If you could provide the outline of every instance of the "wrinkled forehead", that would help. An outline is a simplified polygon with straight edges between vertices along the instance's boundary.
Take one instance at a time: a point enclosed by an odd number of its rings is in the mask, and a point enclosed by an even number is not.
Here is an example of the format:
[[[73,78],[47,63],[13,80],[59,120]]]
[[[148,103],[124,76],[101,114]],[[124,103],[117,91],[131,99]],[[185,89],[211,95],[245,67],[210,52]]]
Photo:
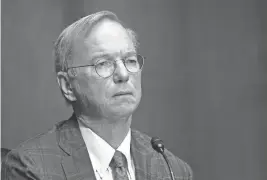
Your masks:
[[[77,37],[73,42],[73,52],[74,58],[75,64],[81,64],[85,63],[84,60],[88,60],[98,53],[104,53],[113,55],[118,54],[122,54],[135,51],[134,43],[133,43],[132,39],[127,32],[127,30],[119,23],[115,21],[107,19],[103,19],[92,27],[90,31],[86,37],[82,36]]]

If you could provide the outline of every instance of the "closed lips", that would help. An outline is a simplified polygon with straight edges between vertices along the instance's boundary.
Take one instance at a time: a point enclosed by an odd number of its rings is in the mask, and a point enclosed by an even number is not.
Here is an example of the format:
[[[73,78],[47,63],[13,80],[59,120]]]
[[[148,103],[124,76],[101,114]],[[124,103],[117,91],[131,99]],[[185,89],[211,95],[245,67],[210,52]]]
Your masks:
[[[115,97],[116,96],[128,95],[132,95],[132,92],[128,91],[121,91],[117,93],[113,96]]]

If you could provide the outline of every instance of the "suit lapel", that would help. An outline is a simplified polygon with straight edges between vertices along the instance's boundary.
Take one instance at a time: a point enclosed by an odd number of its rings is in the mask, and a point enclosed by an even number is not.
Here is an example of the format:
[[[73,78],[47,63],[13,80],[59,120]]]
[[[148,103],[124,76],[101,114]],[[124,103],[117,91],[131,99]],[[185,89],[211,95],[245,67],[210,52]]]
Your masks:
[[[85,143],[82,137],[76,117],[73,115],[70,119],[60,126],[59,131],[59,145],[62,149],[67,155],[63,157],[62,162],[62,167],[66,176],[67,180],[78,179],[80,180],[85,179],[92,180],[96,180],[96,179],[89,156]]]
[[[155,151],[151,148],[150,142],[145,138],[137,131],[132,130],[131,147],[131,153],[133,157],[135,168],[135,172],[136,180],[152,180],[156,179],[156,174],[152,172],[153,158],[154,160],[153,156],[155,155]]]

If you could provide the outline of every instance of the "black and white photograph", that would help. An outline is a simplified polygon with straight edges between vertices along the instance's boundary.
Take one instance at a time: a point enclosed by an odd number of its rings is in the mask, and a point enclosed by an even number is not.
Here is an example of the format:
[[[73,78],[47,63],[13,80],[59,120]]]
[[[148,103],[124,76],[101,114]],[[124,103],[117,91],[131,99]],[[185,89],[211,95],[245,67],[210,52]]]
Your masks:
[[[1,0],[1,167],[1,180],[267,180],[267,1],[261,0]]]

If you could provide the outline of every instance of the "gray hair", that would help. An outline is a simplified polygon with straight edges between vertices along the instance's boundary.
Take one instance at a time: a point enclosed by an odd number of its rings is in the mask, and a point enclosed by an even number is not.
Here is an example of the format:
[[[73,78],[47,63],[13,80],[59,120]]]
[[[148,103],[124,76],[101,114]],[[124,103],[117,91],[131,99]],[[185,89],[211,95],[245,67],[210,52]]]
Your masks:
[[[82,18],[65,28],[59,36],[54,45],[54,49],[55,69],[56,73],[61,72],[67,72],[68,66],[68,64],[72,62],[73,50],[73,45],[75,41],[79,38],[86,38],[89,34],[94,25],[95,25],[104,19],[109,19],[119,23],[125,28],[128,34],[132,40],[135,47],[137,49],[139,44],[137,40],[137,36],[135,32],[134,31],[130,29],[125,27],[124,25],[118,18],[115,14],[109,11],[101,11],[94,14],[89,15]],[[63,95],[68,105],[69,104],[70,104],[69,100]]]
[[[101,11],[94,14],[89,15],[80,19],[72,24],[62,31],[57,40],[54,47],[55,69],[56,73],[61,71],[66,72],[68,66],[68,62],[72,60],[73,42],[78,38],[83,37],[81,38],[86,38],[90,32],[90,31],[94,25],[95,25],[99,22],[104,19],[109,19],[117,22],[123,25],[123,24],[118,18],[115,14],[109,11]],[[133,42],[136,49],[138,46],[137,37],[135,32],[129,28],[125,28],[126,30]]]

